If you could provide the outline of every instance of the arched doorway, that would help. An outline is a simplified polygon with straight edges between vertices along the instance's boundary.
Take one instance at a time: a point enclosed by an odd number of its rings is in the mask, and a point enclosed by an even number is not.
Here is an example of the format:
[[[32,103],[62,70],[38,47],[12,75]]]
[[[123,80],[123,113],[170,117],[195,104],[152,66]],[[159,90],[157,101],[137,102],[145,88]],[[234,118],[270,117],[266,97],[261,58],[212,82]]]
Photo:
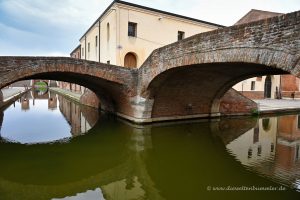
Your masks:
[[[124,66],[127,67],[132,68],[136,68],[137,66],[137,59],[135,55],[136,54],[131,53],[127,53],[124,59]]]
[[[267,76],[265,80],[264,91],[264,97],[267,98],[271,98],[271,94],[272,84],[271,76]]]

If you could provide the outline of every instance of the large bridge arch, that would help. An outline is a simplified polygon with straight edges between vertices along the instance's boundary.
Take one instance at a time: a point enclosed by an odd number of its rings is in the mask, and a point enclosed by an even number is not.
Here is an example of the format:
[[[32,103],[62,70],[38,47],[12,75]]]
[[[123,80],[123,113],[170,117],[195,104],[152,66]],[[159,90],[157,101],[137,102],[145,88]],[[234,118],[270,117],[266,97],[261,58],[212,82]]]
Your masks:
[[[53,80],[69,82],[78,84],[90,89],[98,96],[102,103],[101,108],[107,111],[113,112],[117,112],[126,114],[130,114],[126,106],[129,102],[128,98],[130,95],[134,95],[135,91],[133,86],[134,84],[133,72],[129,69],[111,65],[82,60],[78,60],[70,58],[53,57],[49,58],[45,57],[0,57],[0,68],[4,68],[5,70],[0,71],[1,76],[0,79],[0,88],[4,87],[20,80],[32,79],[45,80]]]
[[[166,46],[156,50],[152,53],[139,70],[140,84],[138,89],[142,97],[153,103],[151,117],[171,117],[176,120],[176,114],[185,115],[211,116],[218,115],[220,99],[225,93],[230,88],[235,84],[245,79],[257,76],[283,74],[289,73],[296,76],[300,77],[300,40],[299,36],[300,16],[300,12],[296,12],[285,15],[255,22],[250,23],[199,34],[186,39]],[[192,94],[196,91],[202,91],[202,97]],[[195,99],[192,103],[186,99]],[[192,112],[193,108],[200,112]],[[179,99],[177,104],[175,99]],[[163,114],[166,110],[167,114]],[[197,102],[195,106],[193,104]]]
[[[155,77],[150,83],[146,93],[148,98],[153,100],[153,104],[151,116],[153,118],[166,118],[175,119],[183,116],[190,117],[203,117],[218,116],[220,112],[219,107],[221,99],[223,96],[232,86],[241,81],[252,77],[273,74],[285,74],[285,71],[275,68],[271,68],[257,64],[241,63],[230,63],[224,64],[219,63],[215,64],[203,64],[177,67],[168,70]],[[225,68],[223,72],[217,70],[221,67]]]
[[[111,111],[120,116],[135,122],[152,122],[157,120],[176,119],[181,119],[185,117],[205,117],[218,115],[220,99],[228,89],[241,80],[256,76],[281,74],[290,73],[300,78],[300,36],[299,32],[300,22],[300,11],[276,17],[202,33],[155,50],[138,70],[88,61],[68,58],[6,57],[0,57],[0,88],[18,80],[28,78],[51,79],[77,83],[91,89],[99,96],[102,102],[106,102],[106,109]]]

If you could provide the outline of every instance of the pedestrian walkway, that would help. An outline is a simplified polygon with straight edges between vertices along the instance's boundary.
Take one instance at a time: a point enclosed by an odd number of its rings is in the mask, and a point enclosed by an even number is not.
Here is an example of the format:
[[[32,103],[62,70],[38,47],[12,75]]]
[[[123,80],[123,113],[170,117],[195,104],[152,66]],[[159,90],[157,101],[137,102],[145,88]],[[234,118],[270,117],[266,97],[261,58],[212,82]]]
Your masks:
[[[10,88],[7,88],[1,89],[3,96],[3,101],[5,102],[19,95],[25,91],[25,88],[23,87],[14,87]]]
[[[80,102],[80,98],[82,95],[83,94],[73,92],[68,90],[63,89],[55,87],[52,87],[49,89],[55,92],[59,93],[72,99],[78,102]]]
[[[281,112],[296,111],[300,111],[300,100],[296,99],[295,100],[291,99],[264,99],[262,100],[254,100],[258,105],[258,109],[260,113],[266,113]]]

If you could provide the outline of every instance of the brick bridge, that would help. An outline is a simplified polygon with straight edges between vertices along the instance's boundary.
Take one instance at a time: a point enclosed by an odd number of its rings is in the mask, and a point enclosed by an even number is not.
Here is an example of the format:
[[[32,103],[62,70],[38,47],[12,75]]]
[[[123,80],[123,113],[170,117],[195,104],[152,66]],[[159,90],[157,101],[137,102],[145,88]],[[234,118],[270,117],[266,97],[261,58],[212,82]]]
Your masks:
[[[88,88],[95,92],[101,101],[101,108],[135,122],[150,122],[164,120],[170,120],[186,118],[219,116],[221,98],[234,84],[251,77],[266,75],[284,74],[289,73],[300,77],[300,11],[289,14],[241,25],[229,27],[199,34],[186,39],[163,47],[154,51],[139,69],[129,69],[122,67],[82,60],[76,60],[71,58],[51,57],[0,57],[0,88],[19,80],[28,79],[46,79],[71,82],[79,84]]]

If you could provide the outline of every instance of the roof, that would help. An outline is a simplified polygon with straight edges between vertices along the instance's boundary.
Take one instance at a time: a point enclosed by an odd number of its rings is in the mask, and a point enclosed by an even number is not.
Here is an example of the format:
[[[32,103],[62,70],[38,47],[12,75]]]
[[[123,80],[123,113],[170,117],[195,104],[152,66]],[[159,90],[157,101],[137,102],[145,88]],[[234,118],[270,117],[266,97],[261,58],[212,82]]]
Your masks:
[[[119,0],[114,0],[105,10],[100,16],[92,25],[84,34],[80,39],[81,40],[95,25],[106,13],[109,9],[110,10],[112,6],[116,3],[117,3],[121,4],[138,8],[142,9],[159,13],[176,17],[192,21],[205,24],[222,28],[225,27],[225,26],[209,22],[193,18],[185,16],[172,13],[156,9],[144,6]]]
[[[247,14],[242,17],[239,21],[234,24],[235,25],[237,25],[251,22],[272,17],[283,15],[283,13],[279,13],[266,11],[261,10],[251,9]]]

